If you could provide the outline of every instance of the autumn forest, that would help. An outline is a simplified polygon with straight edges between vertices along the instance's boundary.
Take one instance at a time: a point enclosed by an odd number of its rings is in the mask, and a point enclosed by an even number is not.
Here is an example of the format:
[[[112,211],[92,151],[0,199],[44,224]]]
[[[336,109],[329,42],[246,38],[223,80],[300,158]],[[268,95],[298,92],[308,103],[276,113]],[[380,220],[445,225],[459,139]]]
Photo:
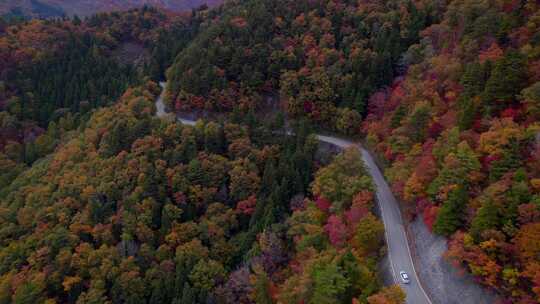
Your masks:
[[[445,262],[502,303],[540,304],[540,2],[533,0],[233,0],[180,12],[149,6],[126,10],[52,17],[6,14],[0,17],[0,304],[74,303],[273,304],[414,304],[407,292],[411,284],[388,279],[389,229],[374,176],[357,147],[346,148],[321,142],[321,133],[368,149],[395,197],[405,226],[419,220],[432,234],[446,239]],[[158,115],[157,101],[163,97],[166,115]],[[183,123],[178,117],[194,119],[192,124]]]

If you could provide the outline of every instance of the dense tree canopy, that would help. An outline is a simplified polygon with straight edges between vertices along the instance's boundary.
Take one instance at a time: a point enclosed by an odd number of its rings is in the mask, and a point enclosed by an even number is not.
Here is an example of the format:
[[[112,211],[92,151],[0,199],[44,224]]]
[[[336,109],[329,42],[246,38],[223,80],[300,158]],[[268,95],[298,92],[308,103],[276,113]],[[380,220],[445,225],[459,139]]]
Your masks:
[[[449,238],[448,260],[472,273],[484,284],[498,291],[510,303],[535,303],[540,301],[540,55],[540,5],[535,0],[369,1],[329,0],[230,0],[217,9],[201,8],[185,14],[174,14],[146,7],[121,13],[100,14],[85,18],[36,20],[0,19],[0,303],[403,303],[404,295],[398,287],[381,288],[375,272],[384,238],[384,226],[372,212],[374,201],[371,182],[363,167],[358,151],[347,150],[326,164],[316,158],[317,142],[311,131],[319,127],[349,135],[364,135],[368,145],[380,156],[393,191],[403,201],[406,218],[421,216],[430,229]],[[200,121],[193,127],[155,118],[153,102],[161,88],[155,83],[167,75],[166,107],[172,112],[231,112],[214,122]],[[296,135],[286,136],[289,127]]]
[[[350,303],[354,297],[363,302],[381,288],[376,276],[376,263],[382,244],[383,224],[370,213],[373,205],[370,183],[356,150],[347,151],[317,173],[312,172],[320,165],[314,158],[317,144],[304,125],[299,125],[295,136],[271,135],[264,123],[248,119],[224,124],[200,121],[193,127],[154,117],[154,101],[160,90],[156,83],[150,82],[142,86],[128,89],[115,106],[99,109],[52,154],[38,161],[1,191],[0,210],[0,303],[239,303],[291,303],[301,299],[313,303]],[[338,176],[346,183],[339,186],[325,176]],[[321,208],[318,200],[325,200],[332,208]],[[315,175],[312,197],[309,186]]]
[[[11,21],[1,26],[0,37],[0,158],[3,162],[0,168],[0,188],[14,175],[22,169],[24,163],[29,164],[51,152],[65,134],[87,119],[92,109],[112,103],[132,84],[139,83],[146,77],[160,79],[174,57],[194,36],[203,17],[203,12],[195,11],[190,15],[176,15],[149,8],[143,8],[126,12],[95,15],[84,20],[74,19]]]
[[[328,1],[252,0],[226,4],[222,14],[199,34],[189,47],[179,54],[168,72],[168,106],[175,111],[198,109],[224,111],[230,111],[236,107],[246,109],[254,107],[263,108],[269,102],[278,103],[277,94],[290,117],[307,117],[320,125],[346,133],[351,134],[357,131],[361,117],[365,116],[368,97],[378,88],[389,84],[402,67],[401,55],[412,43],[417,42],[422,29],[439,17],[440,8],[438,3],[427,1],[384,1],[380,2]]]
[[[466,1],[449,1],[442,20],[422,31],[420,44],[412,45],[405,54],[405,58],[414,58],[403,77],[396,79],[391,87],[376,93],[370,98],[369,113],[362,128],[371,147],[383,157],[388,166],[386,173],[394,191],[403,201],[410,216],[420,214],[435,233],[450,236],[448,256],[456,265],[465,267],[483,283],[499,292],[512,303],[537,303],[540,299],[540,282],[537,275],[540,257],[537,253],[536,228],[540,220],[539,148],[538,135],[539,129],[537,108],[540,53],[539,25],[540,7],[536,1]]]

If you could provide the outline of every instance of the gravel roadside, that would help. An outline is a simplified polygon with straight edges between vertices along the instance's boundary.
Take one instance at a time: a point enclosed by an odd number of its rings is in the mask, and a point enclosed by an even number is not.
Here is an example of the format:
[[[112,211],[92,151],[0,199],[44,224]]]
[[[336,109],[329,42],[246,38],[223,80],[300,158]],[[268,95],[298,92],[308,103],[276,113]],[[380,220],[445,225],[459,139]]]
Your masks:
[[[421,217],[417,217],[415,221],[411,222],[408,226],[411,249],[414,257],[417,271],[422,283],[434,304],[490,304],[497,303],[497,296],[491,291],[483,287],[476,282],[472,276],[456,268],[446,261],[443,256],[447,249],[447,243],[446,238],[432,234],[424,223]]]

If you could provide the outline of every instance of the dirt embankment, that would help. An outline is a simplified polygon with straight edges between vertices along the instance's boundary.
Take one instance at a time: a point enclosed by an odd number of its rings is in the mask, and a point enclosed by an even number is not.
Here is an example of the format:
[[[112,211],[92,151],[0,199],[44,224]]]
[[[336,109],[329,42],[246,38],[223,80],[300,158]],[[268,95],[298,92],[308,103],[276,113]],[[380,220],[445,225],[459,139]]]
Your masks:
[[[408,225],[408,236],[410,241],[411,249],[418,274],[421,279],[422,283],[434,304],[492,304],[497,303],[497,298],[495,294],[475,282],[473,277],[463,271],[456,268],[446,261],[443,256],[447,249],[447,240],[443,237],[432,234],[424,223],[421,217],[417,217],[417,219]]]

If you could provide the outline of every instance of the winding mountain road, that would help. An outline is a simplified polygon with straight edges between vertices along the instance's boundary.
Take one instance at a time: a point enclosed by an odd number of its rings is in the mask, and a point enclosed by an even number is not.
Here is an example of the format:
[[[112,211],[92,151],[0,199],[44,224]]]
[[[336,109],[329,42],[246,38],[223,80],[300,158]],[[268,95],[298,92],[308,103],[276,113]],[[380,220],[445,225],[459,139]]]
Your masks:
[[[348,140],[331,136],[317,135],[319,141],[334,145],[344,149],[353,146],[357,148],[361,154],[366,167],[371,176],[376,187],[376,194],[377,200],[381,213],[385,228],[385,233],[388,250],[388,254],[392,277],[395,283],[400,283],[400,285],[407,295],[406,304],[432,304],[432,303],[424,290],[418,278],[411,255],[398,203],[391,191],[381,172],[368,151],[358,144]],[[159,117],[166,115],[162,92],[156,103],[156,115]],[[399,275],[400,270],[408,273],[411,279],[410,284],[402,284]],[[178,118],[178,121],[188,125],[194,125],[196,121]],[[165,92],[165,82],[160,84]]]

